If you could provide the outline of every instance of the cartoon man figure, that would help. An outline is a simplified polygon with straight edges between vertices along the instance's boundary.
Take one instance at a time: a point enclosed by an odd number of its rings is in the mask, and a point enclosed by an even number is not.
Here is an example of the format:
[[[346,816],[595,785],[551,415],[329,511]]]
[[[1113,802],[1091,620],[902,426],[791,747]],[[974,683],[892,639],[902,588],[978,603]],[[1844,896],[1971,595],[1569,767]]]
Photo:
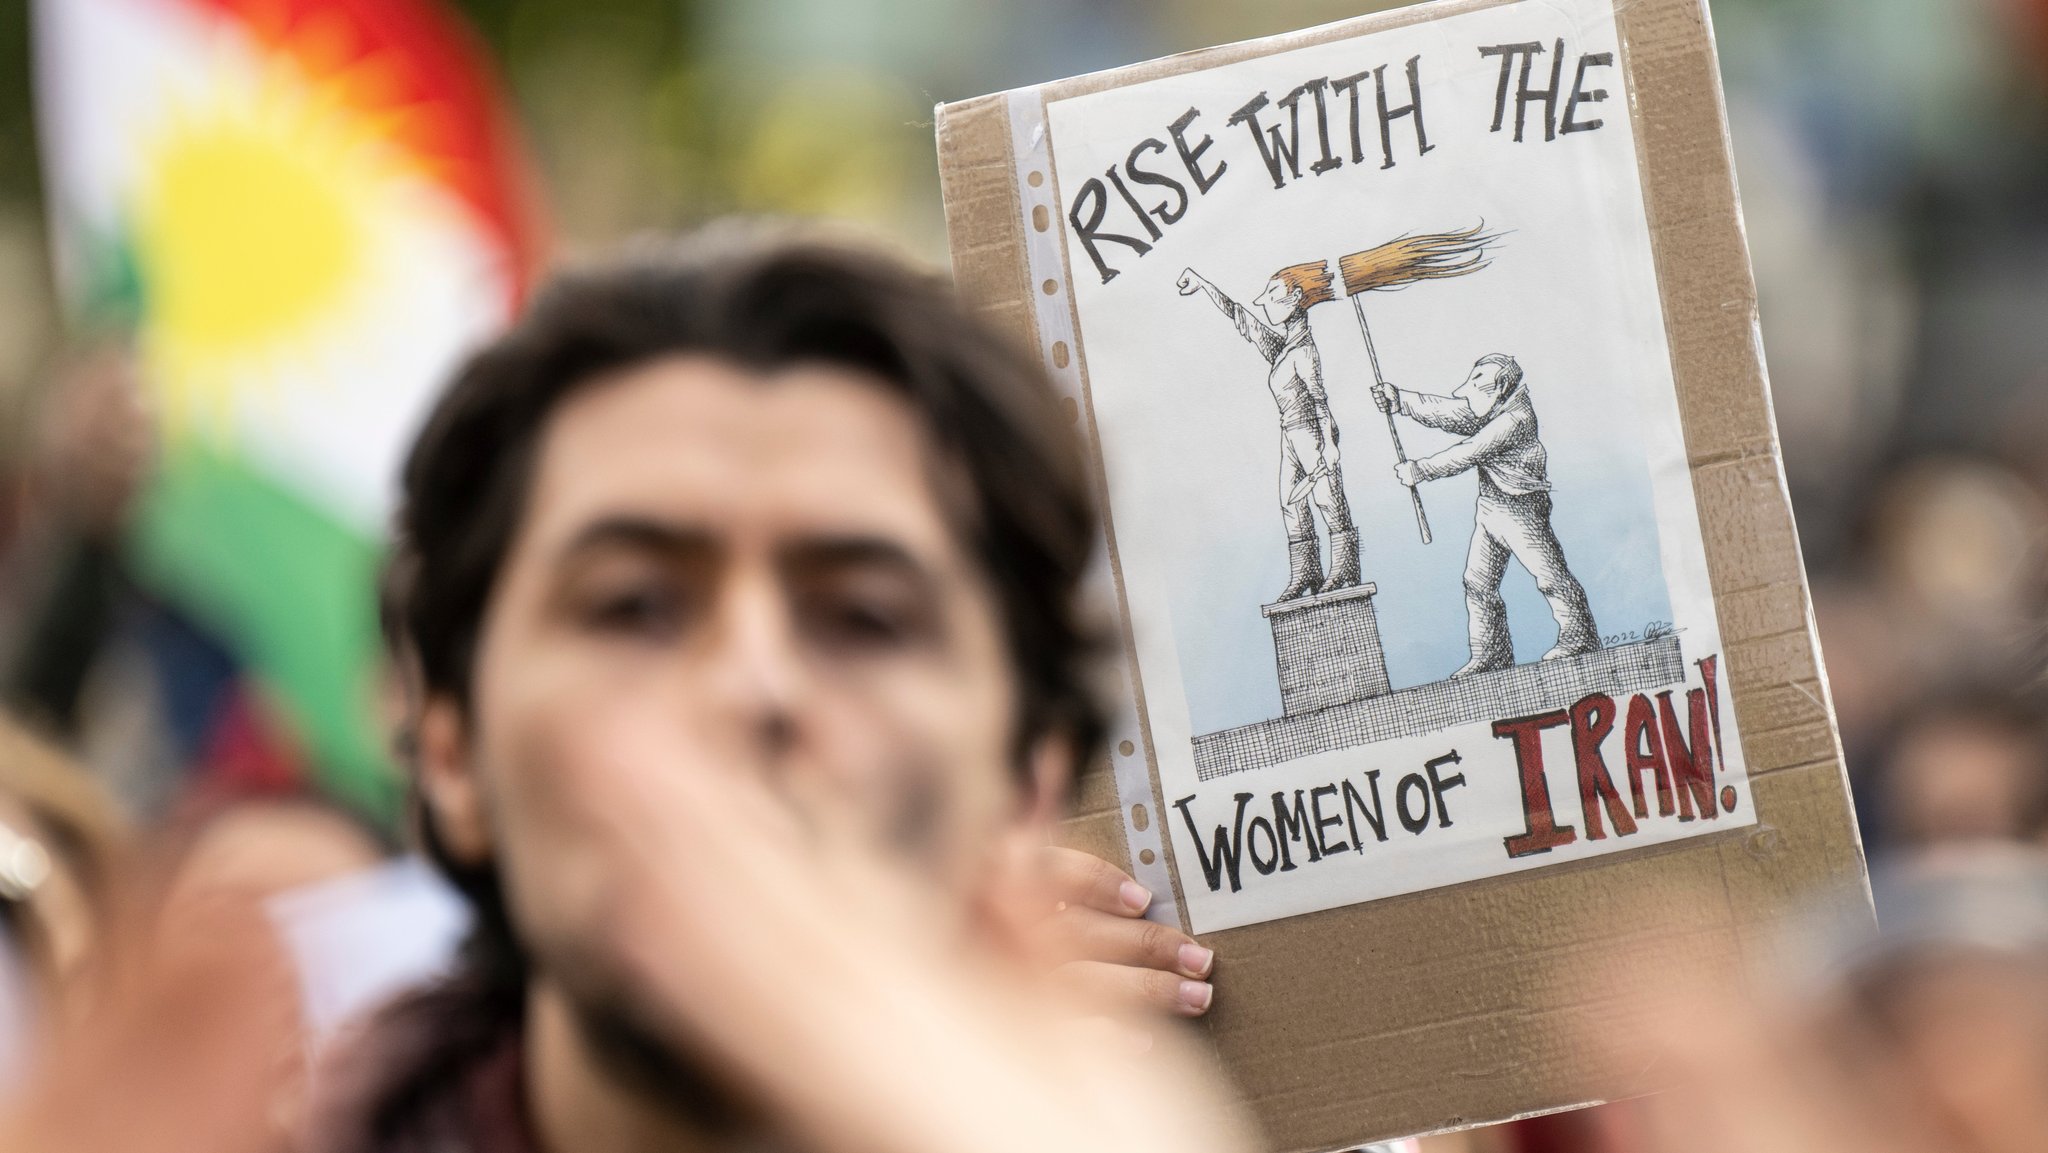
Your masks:
[[[1307,309],[1334,299],[1332,276],[1325,261],[1280,268],[1254,303],[1266,314],[1264,321],[1192,269],[1183,270],[1176,285],[1183,296],[1204,292],[1269,363],[1267,383],[1277,407],[1281,428],[1279,495],[1289,545],[1290,581],[1276,600],[1287,600],[1357,586],[1360,582],[1358,539],[1342,483],[1338,431],[1323,384],[1321,361],[1308,320]],[[1321,511],[1330,539],[1329,577],[1324,579],[1310,498]]]
[[[1433,456],[1396,464],[1395,478],[1406,487],[1476,469],[1479,477],[1475,524],[1463,579],[1467,603],[1470,660],[1453,675],[1462,676],[1508,667],[1513,663],[1512,643],[1500,587],[1510,555],[1522,562],[1549,603],[1559,629],[1556,643],[1541,659],[1549,660],[1592,652],[1601,646],[1583,587],[1572,574],[1550,520],[1552,508],[1546,456],[1521,366],[1511,355],[1495,354],[1479,358],[1466,380],[1448,397],[1374,385],[1374,399],[1382,411],[1401,413],[1426,426],[1466,438]]]

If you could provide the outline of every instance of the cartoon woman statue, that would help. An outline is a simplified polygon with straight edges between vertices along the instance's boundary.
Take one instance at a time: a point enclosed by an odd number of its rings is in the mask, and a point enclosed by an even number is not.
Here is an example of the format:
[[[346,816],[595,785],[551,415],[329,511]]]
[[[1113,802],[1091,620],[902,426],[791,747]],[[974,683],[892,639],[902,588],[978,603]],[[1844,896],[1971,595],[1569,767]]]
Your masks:
[[[1288,541],[1290,569],[1289,584],[1276,600],[1288,600],[1355,586],[1360,583],[1358,538],[1342,482],[1338,429],[1327,400],[1320,357],[1308,322],[1307,309],[1335,298],[1327,261],[1288,266],[1275,273],[1255,303],[1266,319],[1233,300],[1192,268],[1183,271],[1176,284],[1182,296],[1204,292],[1270,365],[1267,382],[1278,411],[1281,429],[1279,495]],[[1330,540],[1329,576],[1324,579],[1310,498],[1321,511]]]

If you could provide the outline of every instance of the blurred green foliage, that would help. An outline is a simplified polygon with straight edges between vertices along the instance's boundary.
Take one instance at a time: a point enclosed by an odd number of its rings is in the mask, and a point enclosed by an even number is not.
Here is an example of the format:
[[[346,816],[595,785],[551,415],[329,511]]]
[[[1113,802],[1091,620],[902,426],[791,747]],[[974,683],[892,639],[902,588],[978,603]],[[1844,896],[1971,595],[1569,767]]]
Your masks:
[[[623,233],[678,225],[729,211],[837,216],[864,223],[930,250],[937,237],[936,183],[928,139],[929,104],[913,84],[860,63],[828,68],[733,46],[724,5],[677,0],[609,0],[601,4],[538,0],[457,0],[497,59],[526,126],[546,183],[558,233],[570,248],[603,243]]]

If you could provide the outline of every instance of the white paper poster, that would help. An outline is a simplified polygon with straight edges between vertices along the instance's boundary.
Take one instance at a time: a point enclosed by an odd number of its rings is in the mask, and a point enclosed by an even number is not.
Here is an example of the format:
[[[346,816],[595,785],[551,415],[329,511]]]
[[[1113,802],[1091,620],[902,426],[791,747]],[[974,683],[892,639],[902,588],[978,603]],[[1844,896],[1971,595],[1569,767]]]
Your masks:
[[[1610,0],[1521,2],[1052,103],[1046,114],[1075,312],[1172,855],[1194,929],[1217,930],[1725,830],[1754,822],[1684,446]]]

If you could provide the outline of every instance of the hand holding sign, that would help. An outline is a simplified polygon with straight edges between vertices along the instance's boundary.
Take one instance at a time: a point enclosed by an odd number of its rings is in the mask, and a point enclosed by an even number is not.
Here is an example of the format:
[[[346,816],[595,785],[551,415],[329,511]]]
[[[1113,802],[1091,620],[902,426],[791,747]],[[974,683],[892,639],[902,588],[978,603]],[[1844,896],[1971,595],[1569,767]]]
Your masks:
[[[1039,846],[1008,858],[989,908],[991,927],[1029,967],[1050,977],[1058,989],[1123,1020],[1127,1026],[1145,1031],[1151,1013],[1192,1018],[1206,1012],[1214,992],[1208,981],[1216,956],[1177,927],[1143,918],[1154,896],[1116,866],[1081,850],[1059,846]]]

